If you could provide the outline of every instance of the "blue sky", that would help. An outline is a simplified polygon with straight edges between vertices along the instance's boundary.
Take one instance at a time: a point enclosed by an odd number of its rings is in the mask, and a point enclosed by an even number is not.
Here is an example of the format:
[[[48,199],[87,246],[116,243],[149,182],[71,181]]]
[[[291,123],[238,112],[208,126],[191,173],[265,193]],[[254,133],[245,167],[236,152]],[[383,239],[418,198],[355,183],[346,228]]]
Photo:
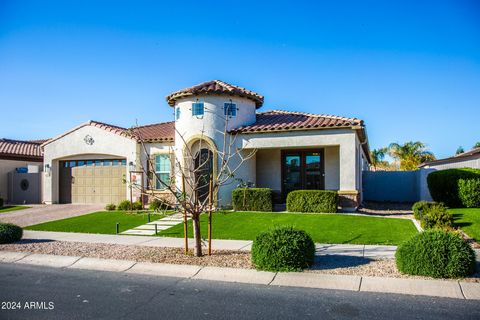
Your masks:
[[[262,2],[258,1],[164,1],[16,1],[0,0],[0,108],[3,120],[0,129],[0,137],[31,139],[51,137],[91,119],[128,127],[137,122],[144,124],[171,120],[173,115],[164,98],[170,92],[208,80],[219,79],[251,89],[265,96],[264,110],[279,109],[355,117],[365,120],[372,148],[413,140],[422,140],[439,157],[450,156],[461,144],[466,150],[480,139],[479,121],[480,117],[480,3],[476,1],[287,1]]]

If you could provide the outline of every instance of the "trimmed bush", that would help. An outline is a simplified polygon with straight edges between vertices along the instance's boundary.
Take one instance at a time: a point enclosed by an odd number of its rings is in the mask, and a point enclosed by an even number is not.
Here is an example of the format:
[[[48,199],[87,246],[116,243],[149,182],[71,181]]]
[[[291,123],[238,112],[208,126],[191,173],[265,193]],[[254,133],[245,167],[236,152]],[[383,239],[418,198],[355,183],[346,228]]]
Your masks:
[[[116,205],[112,203],[108,204],[107,204],[105,208],[107,211],[114,211],[116,209]]]
[[[126,211],[131,210],[131,202],[128,200],[124,200],[122,201],[117,205],[117,209],[121,211]]]
[[[156,199],[153,199],[151,203],[149,205],[149,209],[153,211],[157,211],[161,208],[163,203],[158,199],[154,198]]]
[[[458,181],[459,197],[463,206],[470,208],[475,207],[480,207],[480,179],[461,179]]]
[[[336,213],[338,205],[338,195],[336,191],[324,190],[297,190],[290,192],[287,196],[287,211],[294,212],[306,212],[329,213]]]
[[[0,244],[5,244],[15,242],[21,240],[22,236],[23,236],[23,232],[22,228],[16,225],[8,223],[0,223]]]
[[[252,248],[252,261],[256,268],[260,270],[273,271],[298,271],[309,267],[314,264],[315,248],[313,240],[305,231],[300,230],[296,230],[291,227],[280,227],[275,229],[259,234],[253,243]]]
[[[430,173],[427,177],[428,188],[433,199],[437,202],[442,202],[451,207],[462,207],[462,202],[459,196],[459,187],[458,183],[460,179],[480,179],[480,169],[464,168],[460,169],[450,169],[437,171]]]
[[[415,219],[416,219],[420,221],[422,220],[423,212],[432,205],[436,203],[437,202],[419,201],[417,203],[416,201],[412,207],[412,209]]]
[[[468,243],[455,233],[438,230],[428,230],[414,236],[399,246],[396,252],[396,264],[399,271],[406,274],[413,275],[428,276],[436,278],[458,278],[465,277],[475,272],[475,253]]]
[[[272,202],[272,190],[268,188],[238,188],[232,191],[232,197],[233,209],[236,211],[266,211],[271,212],[273,207]]]
[[[143,205],[141,201],[135,201],[137,202],[133,202],[132,205],[132,210],[142,210],[144,209]]]
[[[426,229],[433,228],[439,228],[448,229],[453,227],[454,220],[453,216],[442,203],[434,203],[428,207],[423,211],[423,215],[421,220],[421,224],[422,228]]]

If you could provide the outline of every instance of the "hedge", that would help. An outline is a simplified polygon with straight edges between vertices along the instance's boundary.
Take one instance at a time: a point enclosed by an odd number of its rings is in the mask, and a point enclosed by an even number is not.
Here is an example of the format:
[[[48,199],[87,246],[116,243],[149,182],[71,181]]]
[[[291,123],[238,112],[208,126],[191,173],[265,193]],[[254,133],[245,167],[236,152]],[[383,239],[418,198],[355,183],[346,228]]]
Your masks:
[[[414,236],[399,246],[395,254],[397,267],[400,272],[411,275],[427,276],[437,278],[459,278],[468,276],[474,273],[475,269],[475,253],[468,243],[455,233],[439,230],[427,230]]]
[[[268,188],[238,188],[232,191],[232,195],[233,209],[236,211],[266,211],[271,212],[273,208],[272,199],[272,190]]]
[[[291,227],[280,227],[275,229],[259,234],[254,241],[252,247],[252,261],[256,268],[260,270],[271,271],[299,271],[313,265],[315,256],[315,245],[311,237],[304,231],[300,230],[296,230]]]
[[[421,224],[422,228],[426,229],[435,228],[449,229],[453,227],[454,219],[453,214],[448,211],[447,207],[441,203],[434,203],[427,207],[423,212],[421,220]]]
[[[480,179],[480,169],[463,168],[461,169],[453,169],[441,170],[430,173],[427,177],[427,182],[430,193],[435,202],[444,202],[448,207],[462,207],[462,202],[459,195],[459,180],[464,179]]]
[[[336,191],[326,190],[297,190],[290,192],[287,196],[287,211],[294,212],[306,212],[329,213],[336,213],[338,205],[338,195]]]
[[[426,209],[435,204],[436,204],[436,202],[420,201],[417,202],[416,201],[412,207],[412,209],[415,219],[416,219],[420,221],[422,220],[423,214]]]
[[[480,207],[480,179],[460,179],[458,182],[459,193],[459,197],[461,201],[463,206],[470,208],[475,207]]]
[[[22,238],[23,234],[23,232],[22,228],[16,225],[9,223],[0,223],[0,244],[5,244],[14,242],[18,241]]]

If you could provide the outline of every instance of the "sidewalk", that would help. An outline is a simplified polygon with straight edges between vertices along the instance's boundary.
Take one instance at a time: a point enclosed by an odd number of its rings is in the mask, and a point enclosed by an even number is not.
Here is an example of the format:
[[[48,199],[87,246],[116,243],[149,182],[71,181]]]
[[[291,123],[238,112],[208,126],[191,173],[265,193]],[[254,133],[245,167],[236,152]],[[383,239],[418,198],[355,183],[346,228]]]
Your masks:
[[[375,292],[431,296],[464,299],[480,300],[480,283],[475,283],[453,280],[433,280],[390,278],[322,274],[303,272],[281,273],[258,271],[251,269],[244,269],[196,266],[192,265],[180,265],[138,262],[125,260],[113,260],[72,256],[63,256],[1,251],[0,256],[0,263],[26,264],[58,268],[94,270],[98,271],[121,272],[128,274],[140,274],[152,276],[161,276],[197,280],[221,281],[264,285],[302,287],[322,289],[347,290],[361,292]]]
[[[114,244],[141,246],[165,247],[184,248],[184,238],[159,237],[155,237],[128,235],[110,235],[98,234],[76,233],[38,231],[24,230],[23,241],[34,240],[50,240],[76,242]],[[316,256],[335,255],[362,257],[373,259],[388,258],[393,258],[396,250],[396,246],[370,245],[332,244],[316,244]],[[214,250],[251,251],[252,240],[230,240],[212,239],[212,246]],[[194,246],[193,239],[189,239],[189,246]]]

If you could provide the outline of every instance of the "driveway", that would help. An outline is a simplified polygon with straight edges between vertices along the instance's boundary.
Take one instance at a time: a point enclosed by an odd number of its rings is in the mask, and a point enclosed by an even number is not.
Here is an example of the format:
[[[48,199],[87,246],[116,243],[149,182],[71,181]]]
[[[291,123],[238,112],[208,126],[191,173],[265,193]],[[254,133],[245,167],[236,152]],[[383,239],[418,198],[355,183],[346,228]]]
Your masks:
[[[104,209],[103,205],[97,205],[99,204],[91,205],[69,204],[55,204],[53,205],[35,205],[31,208],[0,214],[0,221],[13,223],[23,227],[40,223],[88,214],[93,212],[100,211]]]

